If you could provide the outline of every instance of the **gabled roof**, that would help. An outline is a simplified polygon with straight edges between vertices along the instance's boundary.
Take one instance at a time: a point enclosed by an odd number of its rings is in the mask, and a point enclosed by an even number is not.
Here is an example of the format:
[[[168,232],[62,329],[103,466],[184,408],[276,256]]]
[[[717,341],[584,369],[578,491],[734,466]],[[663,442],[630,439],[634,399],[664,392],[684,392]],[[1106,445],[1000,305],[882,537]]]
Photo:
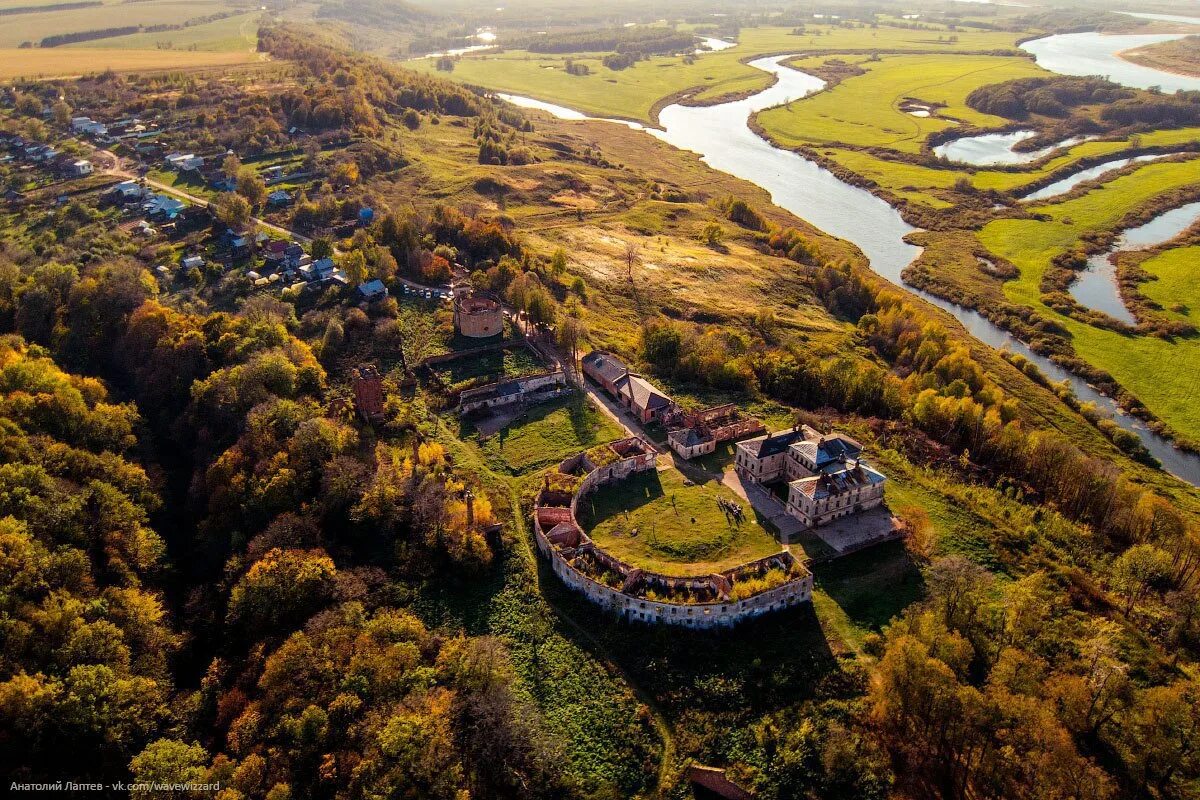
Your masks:
[[[635,407],[650,410],[666,407],[670,405],[670,399],[664,395],[653,385],[640,376],[628,372],[615,383],[618,393],[627,396]]]
[[[804,433],[801,429],[791,429],[753,438],[738,443],[738,447],[758,460],[785,452],[793,443],[803,439]]]
[[[358,292],[365,297],[368,297],[387,293],[387,290],[381,279],[375,278],[362,283],[357,288]]]
[[[615,382],[629,371],[627,366],[621,361],[611,354],[603,351],[593,351],[582,358],[582,364],[599,375],[608,382]]]

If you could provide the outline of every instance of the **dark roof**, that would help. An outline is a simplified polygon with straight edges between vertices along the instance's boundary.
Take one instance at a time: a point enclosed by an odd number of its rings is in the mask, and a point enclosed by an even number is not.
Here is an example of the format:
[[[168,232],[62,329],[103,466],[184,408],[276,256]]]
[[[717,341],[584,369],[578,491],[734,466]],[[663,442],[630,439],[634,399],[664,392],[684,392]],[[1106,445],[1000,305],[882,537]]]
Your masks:
[[[791,485],[800,492],[813,499],[818,500],[842,494],[858,488],[880,484],[886,480],[884,476],[865,464],[855,461],[849,463],[834,465],[817,475],[793,481]]]
[[[632,404],[638,408],[652,410],[669,406],[671,401],[653,385],[640,376],[626,373],[616,384],[618,392],[630,397]]]
[[[841,434],[833,434],[814,440],[808,440],[795,444],[796,448],[819,468],[829,464],[857,458],[862,453],[862,446],[854,440]]]
[[[377,278],[366,281],[357,287],[358,291],[364,296],[368,297],[381,294],[387,294],[387,289],[381,280]]]
[[[582,362],[584,366],[600,375],[606,381],[615,382],[629,371],[625,364],[611,354],[603,351],[594,351],[583,357]]]
[[[785,452],[794,442],[802,440],[805,433],[799,429],[791,429],[785,431],[754,438],[739,443],[738,447],[748,450],[751,454],[760,459],[779,454]]]
[[[704,436],[695,428],[685,428],[669,432],[668,438],[674,442],[678,442],[680,446],[687,447],[693,447],[710,440]]]

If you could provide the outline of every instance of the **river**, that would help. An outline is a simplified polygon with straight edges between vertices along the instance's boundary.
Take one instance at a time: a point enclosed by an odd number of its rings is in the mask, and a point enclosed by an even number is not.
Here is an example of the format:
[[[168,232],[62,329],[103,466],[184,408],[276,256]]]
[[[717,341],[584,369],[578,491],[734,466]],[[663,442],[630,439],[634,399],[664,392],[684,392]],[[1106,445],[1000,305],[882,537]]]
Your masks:
[[[848,184],[794,152],[777,148],[753,132],[747,125],[750,114],[806,96],[824,87],[823,80],[780,64],[790,55],[758,58],[748,65],[772,73],[779,80],[772,86],[748,98],[714,106],[669,105],[659,113],[660,128],[644,128],[647,132],[670,144],[699,154],[709,166],[760,186],[769,193],[774,203],[828,233],[859,246],[874,272],[954,315],[973,336],[993,347],[1020,353],[1036,364],[1052,382],[1068,381],[1078,398],[1104,409],[1118,425],[1136,434],[1150,453],[1170,472],[1194,485],[1200,485],[1200,456],[1184,452],[1150,430],[1141,421],[1121,411],[1114,402],[1081,379],[1039,354],[979,313],[904,284],[900,274],[922,251],[903,239],[917,230],[904,221],[896,209],[867,191]],[[509,95],[501,95],[518,105],[537,108],[567,119],[587,119],[585,115],[562,106]]]

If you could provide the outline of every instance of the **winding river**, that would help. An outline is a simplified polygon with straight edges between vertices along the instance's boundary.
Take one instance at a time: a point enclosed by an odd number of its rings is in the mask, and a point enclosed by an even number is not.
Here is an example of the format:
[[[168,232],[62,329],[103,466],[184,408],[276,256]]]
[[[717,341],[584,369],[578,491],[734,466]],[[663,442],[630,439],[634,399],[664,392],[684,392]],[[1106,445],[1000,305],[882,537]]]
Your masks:
[[[748,64],[777,76],[776,84],[748,98],[713,106],[670,105],[659,112],[660,129],[631,124],[676,147],[698,153],[709,166],[761,186],[769,193],[774,203],[828,233],[859,246],[874,272],[954,315],[972,335],[991,346],[1020,353],[1036,364],[1052,382],[1068,381],[1078,398],[1106,410],[1117,424],[1134,433],[1167,470],[1194,485],[1200,485],[1200,456],[1179,451],[1169,441],[1149,431],[1141,421],[1122,412],[1113,401],[1076,376],[1041,355],[980,314],[904,284],[900,274],[922,251],[904,239],[917,230],[904,221],[896,209],[867,191],[848,184],[799,154],[775,147],[753,132],[747,125],[750,114],[805,96],[824,87],[823,80],[781,64],[789,55],[756,58]],[[550,103],[509,95],[500,95],[518,105],[542,110],[566,119],[590,119],[579,112]]]

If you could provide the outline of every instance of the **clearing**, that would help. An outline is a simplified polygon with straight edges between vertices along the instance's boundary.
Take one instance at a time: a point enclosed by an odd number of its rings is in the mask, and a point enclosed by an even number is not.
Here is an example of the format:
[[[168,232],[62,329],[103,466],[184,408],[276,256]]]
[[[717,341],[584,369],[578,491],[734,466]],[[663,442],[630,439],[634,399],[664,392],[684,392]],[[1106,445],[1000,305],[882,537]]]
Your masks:
[[[473,439],[492,469],[500,474],[519,475],[554,465],[568,457],[598,444],[619,439],[624,436],[623,430],[579,394],[527,408],[523,415],[496,434],[482,441],[474,438],[475,431],[468,421],[463,423],[462,439]]]
[[[668,575],[706,575],[778,552],[781,548],[775,538],[756,521],[748,503],[717,482],[694,483],[676,469],[668,468],[638,474],[622,482],[601,488],[579,503],[579,522],[599,547],[630,564]],[[717,503],[718,497],[741,504],[747,512],[740,523],[727,516]]]

